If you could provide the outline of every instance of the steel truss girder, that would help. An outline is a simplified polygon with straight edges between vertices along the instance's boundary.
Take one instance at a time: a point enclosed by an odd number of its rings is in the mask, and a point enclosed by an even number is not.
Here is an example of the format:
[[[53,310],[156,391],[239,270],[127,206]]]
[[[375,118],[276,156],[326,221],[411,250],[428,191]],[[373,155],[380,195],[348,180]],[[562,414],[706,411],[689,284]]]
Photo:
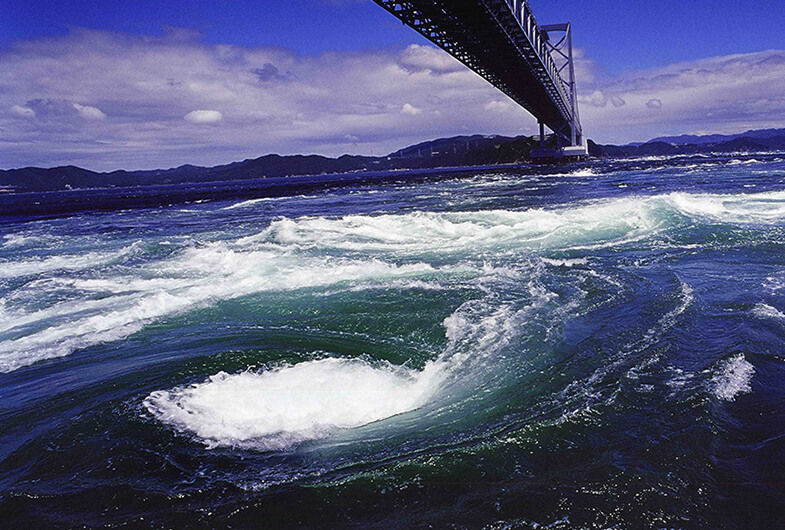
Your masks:
[[[491,83],[556,133],[562,141],[576,146],[583,140],[577,108],[570,28],[568,24],[542,27],[537,23],[526,0],[373,0],[378,4]],[[549,36],[553,32],[564,32],[564,37],[553,45]],[[553,57],[554,52],[563,64],[557,65]],[[566,68],[569,75],[566,81],[561,77]]]

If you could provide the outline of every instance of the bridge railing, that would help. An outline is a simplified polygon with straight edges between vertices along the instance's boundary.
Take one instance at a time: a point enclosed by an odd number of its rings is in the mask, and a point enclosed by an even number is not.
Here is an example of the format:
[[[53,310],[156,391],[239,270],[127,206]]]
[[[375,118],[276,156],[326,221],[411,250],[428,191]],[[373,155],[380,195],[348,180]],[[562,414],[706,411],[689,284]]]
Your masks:
[[[535,18],[526,0],[506,0],[507,4],[541,61],[551,81],[561,97],[563,102],[569,111],[571,118],[575,118],[575,111],[568,102],[571,101],[567,94],[567,90],[564,82],[543,38],[543,32]]]

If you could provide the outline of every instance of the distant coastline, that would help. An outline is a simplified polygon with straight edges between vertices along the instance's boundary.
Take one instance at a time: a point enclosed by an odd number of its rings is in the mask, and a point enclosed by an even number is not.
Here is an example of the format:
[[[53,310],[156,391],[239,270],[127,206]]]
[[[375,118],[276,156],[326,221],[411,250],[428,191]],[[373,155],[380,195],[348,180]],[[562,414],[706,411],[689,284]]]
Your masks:
[[[410,146],[381,157],[346,155],[334,158],[317,155],[296,155],[284,156],[273,154],[212,167],[185,165],[174,168],[158,170],[97,172],[74,166],[63,166],[50,168],[28,167],[16,169],[0,170],[0,194],[12,195],[17,193],[175,185],[215,182],[232,182],[285,177],[390,172],[421,169],[468,168],[479,166],[498,166],[531,163],[530,152],[538,143],[537,137],[523,136],[514,137],[473,135],[439,139]],[[706,153],[785,151],[785,129],[750,130],[736,135],[681,136],[656,138],[644,143],[621,145],[601,145],[589,140],[589,154],[596,158],[617,158]]]
[[[0,194],[0,224],[28,219],[54,217],[87,211],[105,211],[123,209],[151,208],[175,204],[196,204],[209,201],[273,198],[316,193],[331,189],[349,186],[371,186],[403,181],[414,182],[433,181],[493,170],[516,168],[519,164],[496,164],[487,165],[410,169],[398,169],[280,177],[268,177],[219,181],[172,183],[141,186],[127,186],[76,188],[42,191],[24,191]]]

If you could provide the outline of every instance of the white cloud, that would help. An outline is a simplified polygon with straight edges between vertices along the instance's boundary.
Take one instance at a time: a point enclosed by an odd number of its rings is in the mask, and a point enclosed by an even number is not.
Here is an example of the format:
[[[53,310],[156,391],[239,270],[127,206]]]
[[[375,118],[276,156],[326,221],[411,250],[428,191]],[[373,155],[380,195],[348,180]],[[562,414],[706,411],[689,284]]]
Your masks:
[[[435,47],[414,45],[401,49],[331,52],[316,56],[303,56],[281,48],[210,45],[185,32],[159,37],[135,36],[80,30],[65,36],[15,44],[0,51],[0,110],[0,124],[5,142],[0,143],[0,158],[5,166],[75,164],[98,169],[167,167],[188,163],[211,165],[271,153],[386,154],[406,145],[433,138],[461,134],[535,134],[537,121],[481,78]],[[663,134],[701,130],[728,132],[785,124],[785,51],[772,51],[702,60],[608,78],[578,49],[576,67],[583,123],[587,136],[603,143],[642,140]],[[654,98],[666,103],[656,112],[646,106]],[[221,122],[220,129],[192,125]]]
[[[161,37],[135,36],[80,30],[67,36],[13,44],[12,50],[0,50],[0,108],[23,105],[36,111],[35,119],[21,120],[12,112],[0,113],[0,127],[8,141],[0,144],[0,158],[6,166],[74,164],[97,169],[170,167],[186,163],[212,165],[274,152],[285,154],[308,152],[334,156],[349,153],[384,155],[403,146],[436,137],[470,133],[514,135],[528,133],[536,123],[523,109],[513,105],[507,114],[488,113],[484,108],[488,101],[501,98],[497,90],[436,47],[330,52],[317,56],[303,56],[281,48],[208,45],[185,33]],[[222,114],[220,133],[211,127],[197,127],[183,118],[196,110],[213,110]],[[103,120],[100,128],[90,127],[72,103],[93,107],[112,118]],[[207,116],[194,114],[197,121]],[[413,115],[429,118],[413,120]]]
[[[80,116],[86,119],[91,120],[103,120],[106,118],[106,114],[99,109],[95,107],[85,105],[81,105],[77,103],[72,103],[73,107],[76,109]]]
[[[17,116],[25,118],[34,118],[36,114],[32,108],[24,106],[16,105],[11,106],[11,112]]]
[[[625,105],[626,101],[621,97],[617,95],[609,95],[600,90],[595,90],[587,94],[585,93],[578,93],[578,100],[579,108],[582,106],[588,106],[602,108],[606,107],[610,101],[612,106],[617,108]]]
[[[406,103],[402,106],[401,113],[410,115],[414,116],[418,115],[422,113],[422,109],[419,108],[412,105],[408,103]]]
[[[603,108],[607,105],[608,99],[605,95],[601,90],[595,90],[589,94],[579,94],[578,98],[579,108],[581,104],[582,105],[586,105]]]
[[[493,100],[486,104],[484,108],[489,111],[502,113],[507,111],[511,109],[511,104],[507,102],[499,100]]]
[[[446,73],[460,71],[465,68],[462,64],[447,54],[435,47],[422,45],[412,44],[407,47],[400,55],[399,64],[406,69],[413,71],[428,71],[438,73]]]
[[[596,79],[586,87],[578,78],[583,127],[589,136],[608,142],[643,141],[659,135],[704,132],[732,133],[754,128],[782,127],[785,123],[785,50],[769,50],[761,52],[710,58],[670,65],[665,67],[628,73],[622,76],[604,80]],[[610,96],[611,105],[604,104],[596,91]]]
[[[219,111],[213,110],[195,110],[186,114],[184,118],[186,121],[197,124],[215,124],[222,120],[223,116]]]

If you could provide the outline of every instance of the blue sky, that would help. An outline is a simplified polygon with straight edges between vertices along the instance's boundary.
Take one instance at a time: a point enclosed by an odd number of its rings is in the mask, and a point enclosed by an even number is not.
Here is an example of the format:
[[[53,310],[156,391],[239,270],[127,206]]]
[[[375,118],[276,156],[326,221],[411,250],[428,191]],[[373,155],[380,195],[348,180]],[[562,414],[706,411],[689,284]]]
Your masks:
[[[270,152],[295,152],[384,154],[406,144],[438,136],[472,133],[533,134],[534,121],[503,96],[368,0],[284,0],[54,1],[0,2],[0,167],[70,163],[102,169],[163,166],[190,163],[213,164]],[[578,80],[585,131],[599,142],[639,141],[661,134],[738,131],[754,127],[784,126],[785,12],[778,1],[762,0],[741,4],[703,0],[647,2],[622,1],[530,0],[540,23],[571,21],[581,57]]]
[[[329,50],[354,50],[406,43],[417,40],[398,23],[372,2],[287,0],[259,1],[229,0],[105,1],[60,0],[56,1],[31,0],[22,2],[8,2],[1,10],[4,30],[0,35],[0,44],[5,45],[16,40],[26,40],[55,35],[66,35],[71,27],[76,27],[136,34],[162,35],[167,27],[187,28],[200,32],[205,42],[246,46],[283,46],[306,54],[315,54]]]
[[[746,2],[734,2],[711,0],[664,0],[658,1],[620,0],[529,0],[539,20],[548,21],[562,19],[574,22],[576,45],[582,47],[604,68],[613,72],[668,65],[672,63],[718,56],[783,48],[785,44],[785,12],[781,0],[750,0]]]
[[[138,34],[161,35],[167,26],[193,29],[201,33],[204,41],[215,44],[231,44],[243,46],[282,46],[305,54],[316,54],[330,50],[353,50],[428,42],[413,31],[404,27],[369,0],[136,0],[132,1],[27,0],[5,3],[0,9],[0,46],[11,42],[65,34],[73,27]],[[785,10],[780,0],[753,0],[743,3],[704,0],[645,2],[625,0],[529,0],[541,23],[571,21],[575,24],[576,44],[586,49],[597,62],[609,71],[620,72],[633,68],[650,67],[713,56],[782,48],[785,43]]]

